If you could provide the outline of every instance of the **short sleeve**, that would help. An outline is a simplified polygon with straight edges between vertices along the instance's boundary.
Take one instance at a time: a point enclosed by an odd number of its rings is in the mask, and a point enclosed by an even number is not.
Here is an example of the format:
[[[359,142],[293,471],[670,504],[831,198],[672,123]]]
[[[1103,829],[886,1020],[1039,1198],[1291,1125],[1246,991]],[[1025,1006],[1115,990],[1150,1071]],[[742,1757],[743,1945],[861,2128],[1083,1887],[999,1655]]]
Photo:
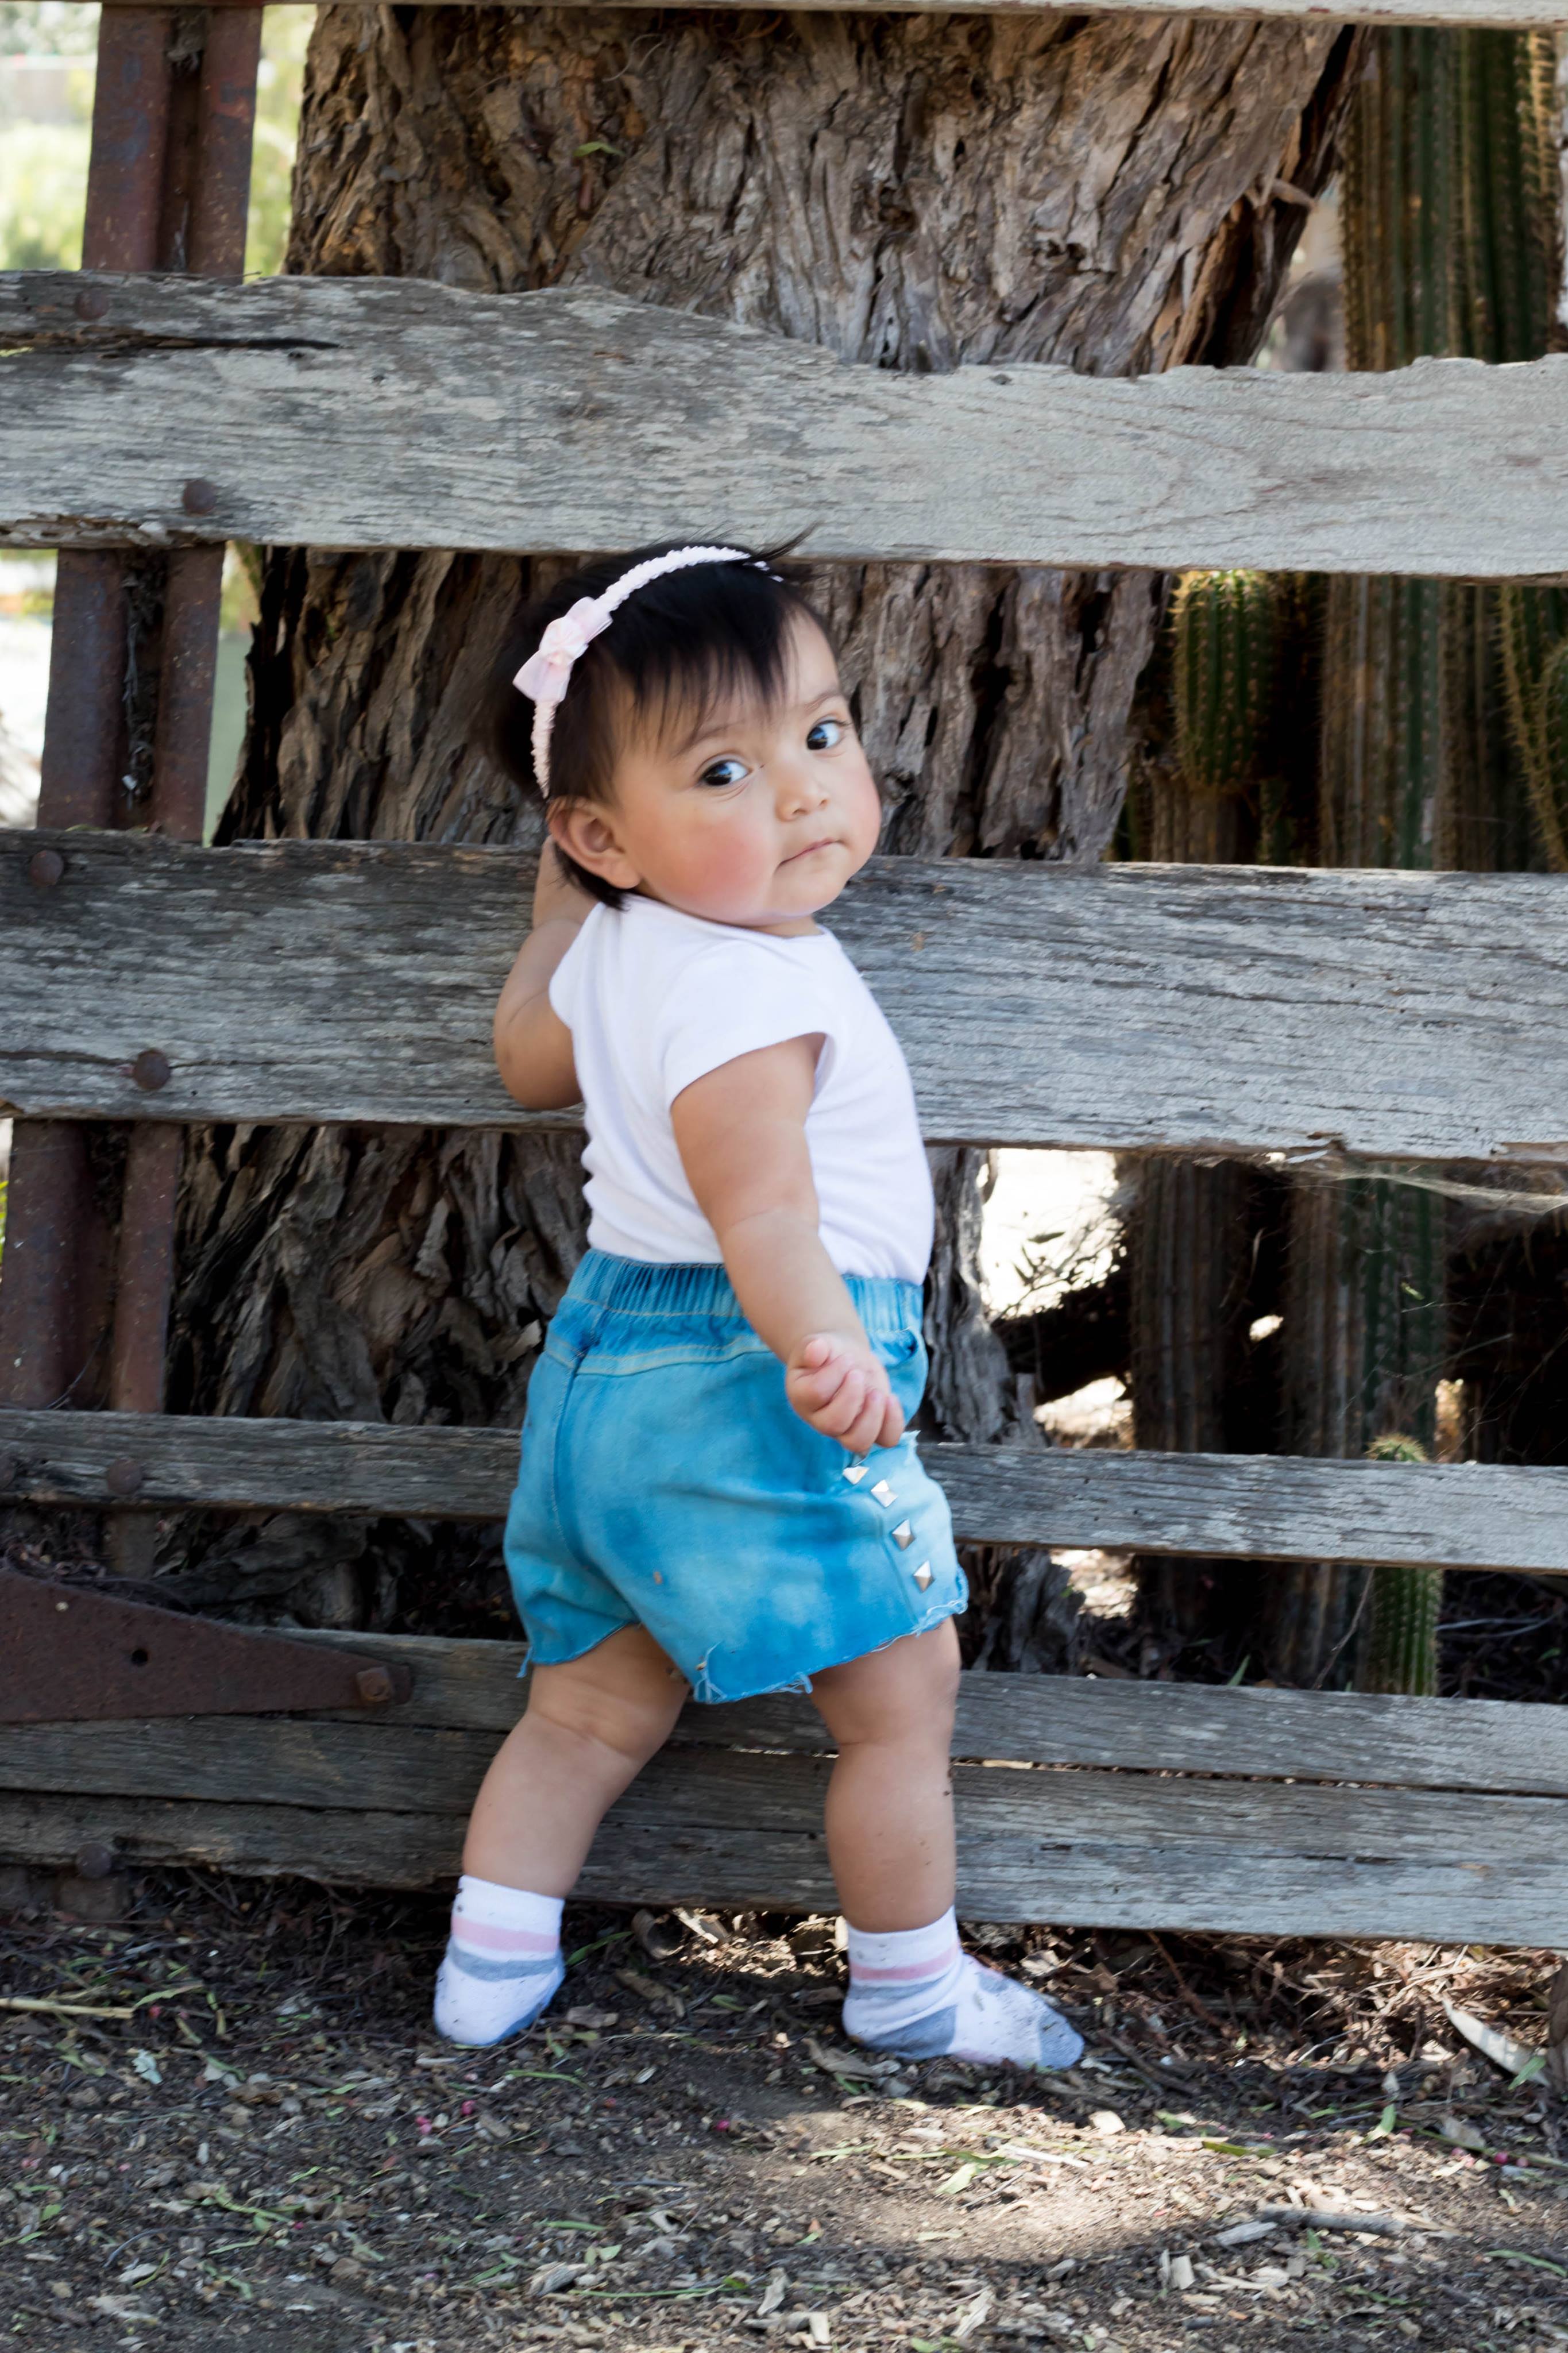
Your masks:
[[[817,1091],[825,1083],[842,1039],[845,1016],[831,989],[792,962],[770,954],[764,946],[726,943],[692,960],[675,980],[661,1008],[658,1026],[657,1060],[665,1107],[699,1079],[742,1055],[804,1036],[820,1034],[826,1039],[816,1070]]]

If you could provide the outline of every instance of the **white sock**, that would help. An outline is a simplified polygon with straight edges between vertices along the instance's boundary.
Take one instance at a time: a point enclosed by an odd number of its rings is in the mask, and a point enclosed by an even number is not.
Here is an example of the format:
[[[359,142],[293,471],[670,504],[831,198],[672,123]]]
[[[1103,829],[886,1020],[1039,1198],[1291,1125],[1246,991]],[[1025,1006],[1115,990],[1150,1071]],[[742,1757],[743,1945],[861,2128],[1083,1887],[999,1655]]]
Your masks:
[[[434,2015],[437,2031],[445,2038],[464,2045],[487,2046],[524,2030],[542,2012],[563,1982],[564,1972],[559,1949],[563,1899],[536,1894],[466,1874],[460,1878],[451,1917],[451,1935],[437,1981]]]
[[[1071,2067],[1083,2052],[1082,2038],[1045,1998],[963,1953],[952,1907],[932,1925],[910,1931],[873,1934],[847,1928],[850,1986],[843,2011],[844,2031],[861,2043],[910,2057],[950,2056],[979,2063],[1004,2062],[1044,2070]]]

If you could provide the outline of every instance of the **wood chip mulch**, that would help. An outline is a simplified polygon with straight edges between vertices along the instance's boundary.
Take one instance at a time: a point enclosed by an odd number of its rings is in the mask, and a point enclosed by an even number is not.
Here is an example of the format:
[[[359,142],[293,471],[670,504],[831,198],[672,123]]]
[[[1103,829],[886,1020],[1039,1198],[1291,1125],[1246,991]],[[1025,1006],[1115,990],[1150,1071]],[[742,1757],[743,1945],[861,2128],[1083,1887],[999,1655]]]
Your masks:
[[[1314,2330],[1341,2348],[1416,2343],[1447,2353],[1568,2342],[1568,2158],[1541,2062],[1552,1956],[1426,1947],[971,1929],[995,1960],[1048,1987],[1089,2037],[1086,2064],[1058,2079],[936,2063],[879,2073],[837,2032],[840,1969],[829,1922],[569,1911],[574,1969],[553,2011],[526,2042],[472,2055],[437,2043],[426,2007],[445,1922],[437,1903],[340,1897],[307,1885],[167,1873],[92,1899],[118,1922],[68,1920],[13,1873],[0,1933],[0,2319],[39,2353],[247,2347],[247,2353],[457,2353],[472,2346],[699,2353],[774,2343],[929,2353],[1017,2346],[1163,2353],[1189,2345],[1297,2347]],[[1468,2046],[1445,2004],[1479,2018],[1535,2055],[1502,2069]]]

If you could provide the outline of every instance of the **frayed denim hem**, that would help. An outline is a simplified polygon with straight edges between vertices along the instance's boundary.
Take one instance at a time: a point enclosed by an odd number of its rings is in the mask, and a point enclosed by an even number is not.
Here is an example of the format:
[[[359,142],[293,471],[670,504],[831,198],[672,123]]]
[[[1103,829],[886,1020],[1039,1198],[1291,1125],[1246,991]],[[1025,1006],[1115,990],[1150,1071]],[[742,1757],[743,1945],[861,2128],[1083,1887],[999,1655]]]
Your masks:
[[[698,1664],[692,1683],[693,1697],[701,1704],[731,1704],[752,1698],[788,1694],[809,1696],[813,1689],[812,1677],[859,1658],[876,1655],[903,1640],[928,1631],[965,1609],[968,1599],[966,1592],[929,1609],[921,1620],[866,1650],[816,1662],[809,1671],[801,1672],[784,1681],[741,1689],[720,1690],[709,1672],[711,1651]]]

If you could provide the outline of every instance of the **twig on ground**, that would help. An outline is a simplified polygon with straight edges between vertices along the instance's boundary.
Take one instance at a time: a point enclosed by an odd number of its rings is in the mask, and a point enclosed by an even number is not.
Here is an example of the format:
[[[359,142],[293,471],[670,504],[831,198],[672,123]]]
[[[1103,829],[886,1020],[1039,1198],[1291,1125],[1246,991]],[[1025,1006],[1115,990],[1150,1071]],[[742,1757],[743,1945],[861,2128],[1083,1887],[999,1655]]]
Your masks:
[[[1373,2213],[1352,2213],[1305,2206],[1266,2204],[1257,2209],[1259,2220],[1330,2232],[1360,2232],[1377,2236],[1395,2237],[1404,2235],[1410,2226],[1398,2216]]]
[[[135,2008],[121,2006],[99,2006],[78,2004],[43,1998],[19,1997],[0,1997],[0,2010],[32,2012],[41,2012],[67,2016],[130,2020],[135,2016]]]
[[[1147,1931],[1148,1938],[1160,1955],[1169,1970],[1183,2001],[1215,2031],[1221,2031],[1221,2023],[1191,1989],[1167,1947],[1159,1936],[1152,1931]]]

